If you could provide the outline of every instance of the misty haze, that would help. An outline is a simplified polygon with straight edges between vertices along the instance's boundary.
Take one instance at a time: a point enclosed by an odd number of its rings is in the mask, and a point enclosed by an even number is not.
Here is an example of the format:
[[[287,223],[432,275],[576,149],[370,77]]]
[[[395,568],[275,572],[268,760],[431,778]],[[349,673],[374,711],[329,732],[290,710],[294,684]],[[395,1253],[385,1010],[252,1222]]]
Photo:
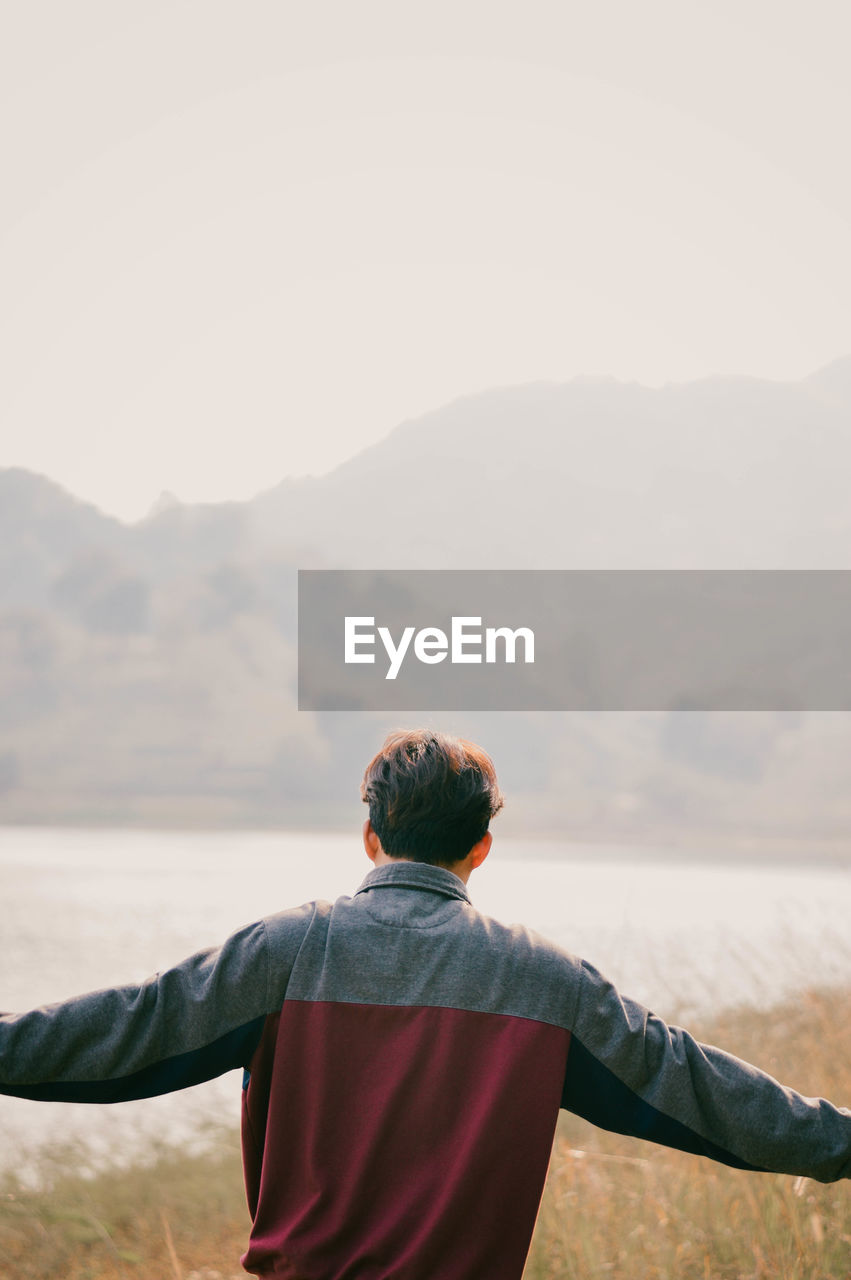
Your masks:
[[[654,389],[601,377],[507,387],[463,398],[398,428],[324,477],[276,480],[251,501],[189,506],[163,496],[145,520],[129,526],[100,513],[42,476],[17,468],[0,472],[0,819],[6,823],[267,827],[349,827],[360,819],[357,768],[396,717],[296,712],[296,570],[300,568],[851,568],[851,515],[849,511],[851,356],[792,384],[719,377]],[[846,856],[851,818],[851,722],[842,714],[484,714],[440,718],[442,728],[482,740],[496,759],[508,799],[503,830],[573,839],[703,846],[716,850]]]

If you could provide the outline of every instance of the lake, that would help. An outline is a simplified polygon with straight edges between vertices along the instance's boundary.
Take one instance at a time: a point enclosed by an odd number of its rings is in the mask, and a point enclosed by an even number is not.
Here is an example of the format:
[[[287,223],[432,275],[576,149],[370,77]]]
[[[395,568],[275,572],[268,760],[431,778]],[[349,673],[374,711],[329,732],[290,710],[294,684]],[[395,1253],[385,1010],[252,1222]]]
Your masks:
[[[500,839],[497,830],[490,859],[470,880],[469,891],[477,909],[503,920],[523,922],[595,964],[629,994],[669,1020],[684,1021],[716,1008],[743,1002],[773,1003],[811,982],[851,982],[851,870],[840,868],[697,861],[665,853]],[[247,921],[305,901],[352,893],[370,868],[357,833],[185,832],[19,828],[0,828],[0,1010],[25,1009],[107,985],[137,982],[202,947],[214,945]],[[21,1154],[55,1141],[82,1139],[93,1157],[117,1149],[132,1153],[153,1136],[188,1142],[211,1120],[237,1121],[240,1077],[238,1072],[185,1093],[113,1107],[41,1104],[0,1097],[0,1160],[21,1160]]]

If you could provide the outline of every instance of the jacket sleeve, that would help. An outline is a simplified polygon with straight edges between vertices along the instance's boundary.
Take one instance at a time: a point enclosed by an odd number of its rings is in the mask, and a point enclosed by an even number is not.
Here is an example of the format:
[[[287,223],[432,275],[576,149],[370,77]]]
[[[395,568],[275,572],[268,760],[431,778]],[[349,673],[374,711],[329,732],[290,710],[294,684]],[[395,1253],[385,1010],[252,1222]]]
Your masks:
[[[717,1048],[697,1042],[684,1029],[668,1025],[639,1004],[624,997],[593,967],[582,961],[582,977],[567,1063],[562,1106],[599,1126],[710,1157],[738,1168],[804,1175],[826,1183],[851,1175],[851,1112],[819,1098],[804,1097],[754,1067]]]
[[[270,961],[264,920],[236,932],[219,948],[198,952],[175,967],[154,975],[142,984],[103,990],[20,1014],[0,1013],[0,1093],[34,1099],[82,1102],[116,1102],[170,1092],[211,1078],[248,1062],[259,1039],[270,998]]]

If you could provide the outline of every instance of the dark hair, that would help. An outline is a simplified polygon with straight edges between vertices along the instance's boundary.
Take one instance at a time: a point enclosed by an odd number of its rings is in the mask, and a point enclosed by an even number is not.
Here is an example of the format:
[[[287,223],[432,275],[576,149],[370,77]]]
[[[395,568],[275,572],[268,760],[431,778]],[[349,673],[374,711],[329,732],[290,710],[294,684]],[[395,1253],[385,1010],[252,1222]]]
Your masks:
[[[447,866],[462,860],[487,832],[489,821],[504,806],[493,764],[486,752],[472,742],[427,730],[392,732],[367,767],[361,787],[361,797],[369,806],[370,821],[385,853],[392,857]]]

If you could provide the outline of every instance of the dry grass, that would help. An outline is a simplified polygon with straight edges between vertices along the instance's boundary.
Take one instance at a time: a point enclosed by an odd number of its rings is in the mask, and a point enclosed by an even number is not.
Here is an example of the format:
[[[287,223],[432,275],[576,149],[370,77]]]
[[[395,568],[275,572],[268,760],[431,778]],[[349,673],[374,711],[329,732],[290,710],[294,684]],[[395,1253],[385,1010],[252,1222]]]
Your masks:
[[[250,1224],[244,1198],[237,1134],[217,1135],[202,1155],[161,1148],[139,1165],[103,1169],[93,1175],[80,1172],[79,1153],[73,1148],[55,1148],[45,1155],[41,1166],[42,1184],[38,1190],[22,1187],[7,1177],[0,1192],[0,1280],[146,1280],[225,1280],[246,1276],[238,1263],[247,1241]]]
[[[851,1273],[851,1210],[847,1185],[827,1186],[770,1175],[750,1175],[677,1153],[660,1151],[643,1158],[613,1150],[574,1148],[562,1136],[554,1152],[549,1183],[525,1274],[526,1279],[606,1277],[638,1280],[847,1280]]]
[[[573,1116],[562,1115],[525,1280],[849,1280],[851,1272],[851,1184],[798,1183],[794,1178],[736,1171],[707,1160],[598,1131]],[[74,1149],[57,1149],[44,1157],[40,1190],[27,1189],[7,1177],[0,1189],[0,1280],[230,1280],[243,1274],[238,1264],[249,1234],[235,1134],[216,1134],[202,1155],[163,1149],[152,1153],[148,1161],[87,1176]],[[689,1030],[759,1065],[802,1092],[851,1101],[851,992],[814,991],[775,1010],[735,1010]]]

